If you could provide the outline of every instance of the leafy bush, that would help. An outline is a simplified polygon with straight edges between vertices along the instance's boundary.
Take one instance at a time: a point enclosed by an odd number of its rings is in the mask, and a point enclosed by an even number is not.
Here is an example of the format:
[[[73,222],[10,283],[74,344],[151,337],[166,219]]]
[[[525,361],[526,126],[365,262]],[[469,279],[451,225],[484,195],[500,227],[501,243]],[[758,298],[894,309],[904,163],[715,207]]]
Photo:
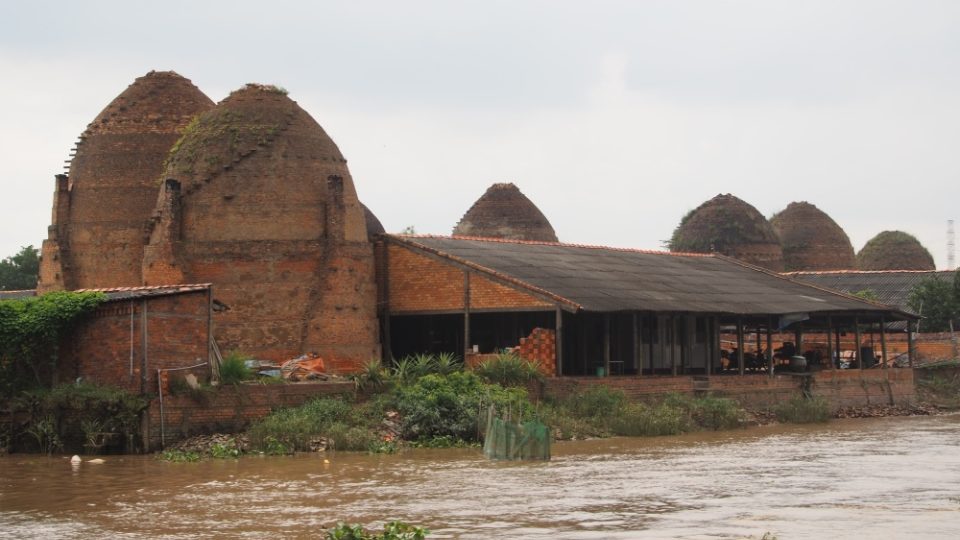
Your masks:
[[[220,367],[220,379],[223,384],[237,384],[243,381],[252,379],[254,375],[246,363],[251,357],[243,354],[238,351],[230,351],[223,360]]]
[[[398,521],[394,521],[384,525],[384,530],[381,534],[365,531],[361,525],[340,523],[335,527],[327,532],[325,539],[330,540],[424,540],[429,533],[427,529]]]
[[[61,441],[57,437],[56,444],[66,443],[71,448],[84,446],[100,448],[99,441],[94,440],[96,434],[105,432],[118,433],[129,439],[140,431],[140,414],[148,405],[147,399],[118,388],[83,383],[61,385],[49,390],[43,389],[24,392],[15,401],[15,407],[29,413],[30,419],[25,433],[36,439],[42,432],[44,438],[52,440],[48,430],[54,429],[65,419],[73,420],[77,425],[70,424],[74,429],[62,429],[61,433],[82,432],[85,439],[73,445],[69,440]],[[71,414],[65,416],[68,410]]]
[[[474,370],[477,374],[488,382],[498,384],[502,386],[524,386],[532,381],[539,380],[543,377],[536,364],[520,357],[513,353],[505,352],[498,355],[495,359],[483,361]]]
[[[506,389],[500,386],[484,383],[476,374],[469,372],[455,372],[445,376],[433,374],[424,376],[412,385],[400,388],[396,397],[396,405],[402,419],[401,434],[406,440],[422,440],[448,436],[466,441],[477,441],[480,428],[480,419],[486,412],[488,406],[493,404],[500,413],[509,412],[513,415],[531,416],[531,409],[525,390],[516,388]]]
[[[310,449],[310,443],[318,437],[324,437],[331,441],[335,448],[343,450],[365,450],[377,441],[373,429],[379,420],[379,416],[372,416],[380,413],[376,404],[363,407],[356,407],[340,399],[322,398],[307,403],[300,407],[277,410],[256,423],[247,431],[252,447],[269,454],[280,454],[295,451],[306,451]]]
[[[782,422],[795,423],[820,423],[827,422],[831,416],[831,412],[828,402],[824,399],[820,397],[809,398],[799,397],[795,397],[788,402],[780,404],[774,407],[773,410],[778,420]]]
[[[358,390],[366,390],[364,389],[378,390],[384,387],[389,383],[390,377],[390,372],[384,368],[379,360],[374,358],[365,363],[361,371],[350,376],[354,382]]]

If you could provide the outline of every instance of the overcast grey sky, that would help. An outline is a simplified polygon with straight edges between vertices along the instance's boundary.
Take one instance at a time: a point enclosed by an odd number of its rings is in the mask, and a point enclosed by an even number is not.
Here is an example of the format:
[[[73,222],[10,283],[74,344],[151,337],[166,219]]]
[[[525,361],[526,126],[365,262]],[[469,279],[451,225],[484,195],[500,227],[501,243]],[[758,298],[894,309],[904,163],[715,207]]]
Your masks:
[[[946,267],[946,220],[960,217],[960,1],[569,1],[197,2],[49,2],[33,0],[0,5],[0,224],[0,258],[45,238],[50,218],[54,181],[75,139],[98,112],[137,77],[152,69],[178,71],[216,101],[249,81],[281,85],[329,132],[347,158],[360,196],[391,232],[413,224],[418,232],[446,234],[492,182],[513,181],[542,209],[563,241],[658,249],[685,213],[720,192],[736,194],[768,216],[795,200],[808,200],[827,212],[848,232],[856,250],[882,229],[900,229],[915,234],[934,255],[939,268]]]

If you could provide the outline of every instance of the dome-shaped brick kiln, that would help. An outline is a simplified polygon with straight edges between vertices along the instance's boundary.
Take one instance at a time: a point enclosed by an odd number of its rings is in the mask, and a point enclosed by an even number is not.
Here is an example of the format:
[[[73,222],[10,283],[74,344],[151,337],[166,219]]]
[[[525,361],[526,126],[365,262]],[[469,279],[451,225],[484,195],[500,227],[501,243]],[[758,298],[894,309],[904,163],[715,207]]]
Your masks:
[[[53,222],[43,248],[40,290],[128,286],[141,285],[141,263],[145,240],[144,229],[156,202],[160,176],[170,148],[194,116],[212,108],[214,103],[187,79],[173,72],[152,71],[136,80],[101,112],[81,135],[69,165],[69,174],[58,176],[54,203]]]
[[[883,231],[867,242],[857,255],[857,269],[862,270],[872,271],[893,270],[935,270],[936,266],[931,254],[913,235],[900,231]]]
[[[783,210],[772,217],[770,223],[780,238],[786,271],[806,271],[854,269],[856,264],[854,250],[846,233],[833,219],[814,205],[804,201],[791,203]]]
[[[142,268],[145,283],[212,282],[215,296],[227,309],[217,314],[215,332],[221,349],[238,349],[261,358],[281,359],[312,352],[321,355],[333,371],[348,369],[379,354],[372,243],[368,239],[364,213],[345,161],[336,145],[315,120],[286,95],[285,91],[272,86],[246,85],[197,118],[170,150]]]
[[[715,252],[775,271],[783,271],[783,255],[779,239],[770,224],[759,211],[749,204],[731,194],[719,194],[686,215],[675,230],[669,243],[670,250],[676,252],[691,252],[708,253]]]
[[[496,183],[491,186],[470,208],[453,230],[453,235],[460,236],[485,237],[532,241],[559,242],[555,232],[547,219],[534,203],[528,199],[513,183]]]

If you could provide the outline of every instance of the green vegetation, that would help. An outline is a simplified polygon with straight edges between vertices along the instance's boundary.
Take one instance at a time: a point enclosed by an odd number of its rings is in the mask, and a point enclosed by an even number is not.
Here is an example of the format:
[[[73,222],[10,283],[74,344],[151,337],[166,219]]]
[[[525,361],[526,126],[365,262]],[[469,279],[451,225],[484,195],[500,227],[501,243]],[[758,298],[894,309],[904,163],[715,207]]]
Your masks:
[[[952,280],[945,280],[934,277],[928,277],[916,285],[910,292],[908,299],[909,307],[924,317],[920,324],[922,331],[931,332],[941,332],[956,329],[960,324],[960,270],[957,270]]]
[[[675,394],[668,395],[662,402],[655,404],[629,402],[621,391],[598,385],[570,395],[560,400],[545,404],[542,410],[543,421],[554,428],[557,437],[563,439],[613,435],[634,436],[651,436],[672,435],[703,429],[713,430],[737,428],[741,423],[742,409],[731,399],[713,397],[693,398]]]
[[[830,419],[831,415],[829,404],[825,399],[818,397],[811,398],[799,397],[795,397],[789,401],[773,407],[773,411],[779,421],[789,423],[822,423],[826,422]]]
[[[52,292],[36,297],[0,301],[0,399],[12,397],[16,392],[28,388],[51,386],[57,366],[58,349],[61,337],[66,334],[75,323],[102,303],[107,298],[102,293]]]
[[[99,451],[106,443],[111,441],[128,446],[138,430],[140,413],[147,407],[147,399],[116,388],[87,384],[68,384],[49,389],[36,389],[24,392],[11,402],[15,410],[26,413],[29,419],[22,432],[10,434],[12,439],[19,439],[42,453],[50,453],[59,449],[85,449],[89,452]],[[62,440],[61,435],[65,433],[82,433],[82,440]]]
[[[494,359],[484,361],[474,370],[477,374],[488,382],[505,386],[525,386],[532,381],[540,381],[543,377],[536,364],[509,352],[503,352]]]
[[[879,302],[879,297],[875,291],[871,289],[865,289],[853,293],[852,296],[865,300],[875,302]]]
[[[39,251],[31,245],[24,247],[16,254],[0,261],[0,290],[4,291],[36,289],[39,270]]]
[[[220,366],[220,379],[222,384],[236,384],[253,378],[254,374],[247,366],[246,362],[251,358],[237,351],[230,351],[224,358]]]
[[[287,454],[297,451],[309,451],[317,445],[318,439],[325,439],[332,448],[342,450],[375,450],[378,442],[376,431],[383,417],[384,410],[381,401],[377,400],[362,404],[354,404],[337,398],[321,398],[296,408],[287,408],[278,410],[254,424],[248,432],[252,448],[271,455]]]
[[[375,533],[364,530],[361,525],[340,523],[335,527],[327,532],[325,538],[329,540],[422,540],[429,534],[429,530],[421,527],[411,525],[398,521],[394,521],[384,525],[383,533]]]

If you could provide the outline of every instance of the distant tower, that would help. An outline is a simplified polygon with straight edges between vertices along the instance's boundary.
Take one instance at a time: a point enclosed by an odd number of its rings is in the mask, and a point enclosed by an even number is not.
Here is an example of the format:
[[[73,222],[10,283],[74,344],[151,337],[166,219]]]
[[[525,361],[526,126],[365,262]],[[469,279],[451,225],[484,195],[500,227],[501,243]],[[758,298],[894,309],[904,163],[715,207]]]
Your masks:
[[[955,270],[955,241],[954,220],[951,219],[947,221],[947,270]]]

